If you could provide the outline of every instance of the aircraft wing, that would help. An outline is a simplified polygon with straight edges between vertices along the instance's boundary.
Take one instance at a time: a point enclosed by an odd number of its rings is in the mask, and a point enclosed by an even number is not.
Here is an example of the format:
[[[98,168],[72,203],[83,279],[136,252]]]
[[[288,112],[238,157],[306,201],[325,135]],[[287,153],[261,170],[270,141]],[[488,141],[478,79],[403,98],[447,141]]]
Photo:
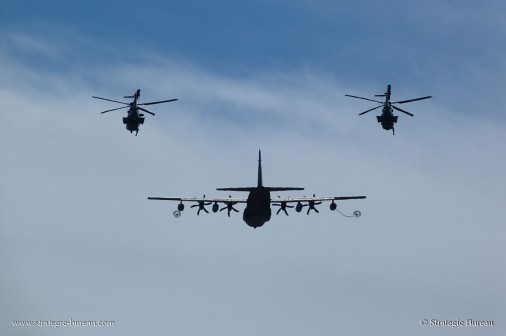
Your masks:
[[[211,210],[215,213],[219,211],[227,210],[229,218],[232,211],[239,212],[238,210],[234,208],[234,205],[238,203],[246,203],[248,199],[244,198],[207,198],[204,196],[202,197],[148,197],[149,200],[179,201],[177,202],[181,202],[177,205],[177,209],[173,213],[174,217],[179,218],[181,214],[185,207],[183,202],[193,202],[197,203],[190,206],[192,208],[197,208],[197,216],[202,211],[206,213],[210,213],[205,207],[212,205]],[[220,208],[219,203],[226,205]]]
[[[271,202],[273,206],[277,206],[281,207],[277,210],[276,214],[278,214],[282,211],[288,216],[287,208],[295,208],[295,212],[301,212],[303,208],[307,207],[307,214],[309,215],[311,209],[317,213],[319,212],[315,205],[319,205],[325,201],[331,201],[330,208],[331,212],[335,210],[345,217],[361,217],[361,212],[357,210],[351,215],[346,215],[337,209],[337,205],[334,201],[344,200],[359,199],[365,199],[367,196],[341,196],[321,197],[317,197],[314,195],[311,197],[298,197],[294,198],[290,197],[280,197],[272,198]],[[287,205],[290,203],[298,203],[295,205]]]
[[[164,200],[169,201],[192,202],[199,202],[226,203],[233,202],[238,203],[246,203],[248,199],[244,198],[217,198],[195,197],[148,197],[149,200]]]
[[[365,199],[367,196],[341,196],[319,197],[314,196],[310,197],[279,197],[271,198],[270,203],[281,208],[275,213],[278,214],[282,211],[288,216],[287,208],[295,208],[295,212],[301,212],[304,207],[307,207],[307,215],[312,210],[319,213],[315,206],[320,204],[325,201],[331,201],[330,210],[336,210],[346,217],[360,217],[360,211],[356,210],[352,216],[346,215],[337,210],[337,204],[333,201],[357,199]],[[247,203],[247,198],[234,198],[230,197],[226,198],[208,198],[204,197],[148,197],[149,200],[160,200],[181,202],[177,205],[177,209],[172,214],[177,218],[181,216],[181,212],[185,209],[183,202],[192,202],[197,203],[191,206],[191,208],[197,207],[197,215],[202,211],[209,213],[206,207],[212,205],[212,212],[227,210],[230,217],[231,211],[239,212],[233,206],[238,203]],[[220,208],[219,203],[226,205]],[[298,203],[295,205],[287,205],[290,203]]]
[[[307,197],[303,196],[305,197],[299,197],[295,198],[289,197],[279,197],[273,198],[271,199],[271,203],[275,203],[282,202],[286,203],[301,202],[307,202],[312,201],[316,202],[325,201],[346,200],[357,199],[364,199],[367,197],[365,196],[341,196],[319,197]]]

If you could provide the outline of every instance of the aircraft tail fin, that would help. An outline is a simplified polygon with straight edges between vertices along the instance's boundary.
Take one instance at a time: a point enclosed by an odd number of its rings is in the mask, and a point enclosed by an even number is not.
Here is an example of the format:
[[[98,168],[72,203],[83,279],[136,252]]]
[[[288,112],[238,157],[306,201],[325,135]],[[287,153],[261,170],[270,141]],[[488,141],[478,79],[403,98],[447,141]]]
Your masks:
[[[261,158],[261,152],[259,149],[258,168],[258,178],[257,187],[241,187],[221,188],[217,188],[217,190],[222,191],[235,191],[250,192],[255,189],[262,188],[264,188],[270,191],[283,191],[300,190],[304,190],[304,188],[296,187],[263,187],[262,171]]]
[[[259,150],[258,168],[258,181],[257,185],[258,187],[262,187],[263,186],[262,175],[261,156],[261,151]]]

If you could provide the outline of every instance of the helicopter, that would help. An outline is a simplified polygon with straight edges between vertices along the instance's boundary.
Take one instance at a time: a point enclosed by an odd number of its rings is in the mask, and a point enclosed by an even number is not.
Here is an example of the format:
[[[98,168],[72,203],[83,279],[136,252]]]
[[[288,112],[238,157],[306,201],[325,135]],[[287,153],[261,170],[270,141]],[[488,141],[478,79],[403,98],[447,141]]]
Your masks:
[[[123,117],[123,122],[126,126],[126,128],[131,134],[134,130],[137,136],[139,129],[139,125],[142,125],[144,122],[144,114],[139,112],[139,110],[150,114],[154,116],[155,114],[139,106],[142,105],[153,105],[157,104],[171,102],[176,101],[179,99],[174,99],[152,102],[139,104],[138,101],[140,94],[141,90],[137,88],[137,90],[133,95],[129,96],[124,96],[124,98],[131,98],[135,99],[130,103],[127,103],[118,101],[95,96],[92,96],[92,98],[104,100],[126,105],[121,107],[107,110],[100,112],[101,114],[125,108],[129,108],[127,117]]]
[[[390,102],[391,92],[391,85],[387,85],[387,91],[383,94],[379,95],[375,95],[375,97],[385,97],[385,102],[381,102],[376,100],[366,98],[350,95],[344,95],[349,97],[371,101],[381,104],[381,105],[365,111],[358,115],[362,115],[369,112],[382,107],[382,114],[379,116],[377,116],[377,122],[382,124],[383,129],[388,130],[392,130],[394,135],[395,135],[394,123],[397,123],[398,116],[396,116],[392,113],[394,109],[401,112],[413,117],[413,114],[392,104],[401,104],[432,98],[432,96],[428,96],[400,101]]]

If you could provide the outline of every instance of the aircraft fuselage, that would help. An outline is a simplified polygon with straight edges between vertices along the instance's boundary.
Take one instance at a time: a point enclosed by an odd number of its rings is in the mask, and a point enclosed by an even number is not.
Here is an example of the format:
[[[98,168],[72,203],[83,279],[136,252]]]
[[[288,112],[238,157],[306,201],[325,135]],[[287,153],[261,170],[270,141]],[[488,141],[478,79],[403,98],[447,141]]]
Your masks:
[[[271,202],[270,191],[277,191],[302,190],[305,188],[289,187],[264,187],[262,181],[261,153],[259,150],[258,169],[257,187],[244,187],[222,188],[217,188],[217,190],[226,191],[234,191],[249,192],[246,202],[246,207],[243,213],[243,219],[248,226],[255,228],[263,226],[271,217],[271,208],[270,206]]]
[[[264,187],[258,187],[251,190],[248,196],[246,207],[243,213],[243,219],[248,226],[255,228],[260,227],[270,220],[271,216],[270,200],[270,191]]]

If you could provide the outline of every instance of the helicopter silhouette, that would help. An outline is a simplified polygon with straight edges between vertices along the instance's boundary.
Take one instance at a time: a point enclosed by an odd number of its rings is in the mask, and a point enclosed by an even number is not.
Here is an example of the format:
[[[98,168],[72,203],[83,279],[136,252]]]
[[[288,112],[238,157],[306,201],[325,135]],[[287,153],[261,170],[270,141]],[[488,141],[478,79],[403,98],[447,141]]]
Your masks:
[[[401,112],[413,117],[413,114],[392,104],[401,104],[432,98],[432,96],[427,96],[418,98],[399,101],[394,102],[390,102],[391,94],[391,85],[388,85],[385,94],[379,95],[375,95],[375,97],[385,97],[385,102],[381,102],[376,100],[350,95],[344,95],[350,97],[375,102],[381,104],[381,105],[365,111],[358,115],[362,115],[379,108],[382,107],[382,114],[379,116],[377,116],[377,122],[382,124],[383,129],[388,130],[392,130],[395,136],[394,124],[397,123],[398,116],[394,115],[393,112],[394,109]]]
[[[142,125],[144,122],[144,114],[140,113],[139,110],[150,114],[154,116],[155,114],[139,106],[142,105],[152,105],[170,102],[176,101],[179,99],[174,99],[152,102],[139,104],[138,100],[140,96],[140,89],[138,89],[133,95],[129,96],[124,96],[124,98],[131,98],[135,99],[130,103],[127,103],[118,101],[95,96],[92,96],[92,98],[104,100],[126,105],[121,107],[107,110],[100,112],[101,114],[125,108],[129,108],[127,117],[123,117],[123,124],[125,124],[127,130],[131,132],[135,131],[137,136],[139,129],[139,125]]]

